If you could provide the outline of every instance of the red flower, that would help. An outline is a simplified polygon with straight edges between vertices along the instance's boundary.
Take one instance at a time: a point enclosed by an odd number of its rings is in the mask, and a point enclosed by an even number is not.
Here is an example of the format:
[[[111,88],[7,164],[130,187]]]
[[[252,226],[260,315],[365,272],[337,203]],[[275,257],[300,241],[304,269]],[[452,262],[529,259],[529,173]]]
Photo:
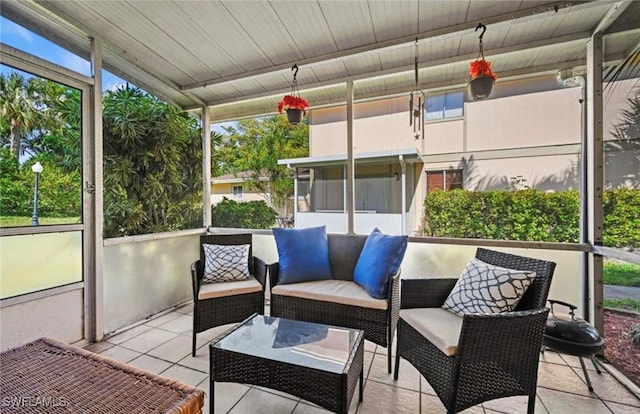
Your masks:
[[[477,78],[484,77],[490,77],[496,80],[498,76],[491,69],[491,63],[484,59],[478,59],[471,62],[470,65],[470,75],[472,80]]]
[[[279,103],[277,107],[279,114],[288,109],[297,109],[302,110],[304,115],[306,115],[306,110],[308,109],[309,105],[305,99],[298,96],[289,95],[285,95]]]

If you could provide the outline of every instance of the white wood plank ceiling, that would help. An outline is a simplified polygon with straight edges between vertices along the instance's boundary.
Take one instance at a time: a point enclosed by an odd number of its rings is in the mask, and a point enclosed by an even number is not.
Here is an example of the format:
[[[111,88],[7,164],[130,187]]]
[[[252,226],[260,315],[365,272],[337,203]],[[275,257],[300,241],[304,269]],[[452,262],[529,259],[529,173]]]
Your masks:
[[[420,88],[463,87],[468,80],[468,63],[478,55],[478,33],[474,30],[480,21],[488,27],[483,39],[485,54],[502,80],[517,76],[533,76],[566,68],[579,68],[586,63],[586,43],[597,27],[605,34],[605,61],[610,65],[624,58],[640,45],[640,2],[600,0],[591,1],[429,0],[281,0],[209,1],[181,0],[147,1],[139,0],[63,1],[3,0],[0,14],[85,57],[89,56],[89,35],[102,39],[104,50],[104,67],[119,76],[184,109],[210,107],[213,122],[274,113],[280,96],[289,92],[292,78],[291,65],[299,64],[298,80],[301,93],[314,107],[345,102],[345,82],[353,81],[356,100],[406,93],[415,87],[413,70],[417,36],[418,46]]]

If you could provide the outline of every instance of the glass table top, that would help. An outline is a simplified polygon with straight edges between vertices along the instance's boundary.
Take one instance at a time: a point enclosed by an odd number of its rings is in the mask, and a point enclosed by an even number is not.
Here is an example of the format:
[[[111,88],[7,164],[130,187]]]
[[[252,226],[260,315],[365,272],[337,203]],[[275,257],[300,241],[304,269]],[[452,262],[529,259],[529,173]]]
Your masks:
[[[220,349],[307,367],[337,373],[344,372],[351,353],[362,334],[360,330],[272,317],[261,315],[256,315],[240,325],[212,346]]]

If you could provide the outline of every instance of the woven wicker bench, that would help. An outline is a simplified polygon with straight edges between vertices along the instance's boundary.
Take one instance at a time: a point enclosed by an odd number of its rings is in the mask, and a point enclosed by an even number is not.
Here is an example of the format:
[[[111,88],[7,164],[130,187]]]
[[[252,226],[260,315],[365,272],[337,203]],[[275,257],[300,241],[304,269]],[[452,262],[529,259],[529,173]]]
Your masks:
[[[329,258],[333,279],[284,285],[278,286],[279,274],[279,263],[269,265],[271,296],[270,312],[272,316],[363,330],[365,339],[389,349],[395,333],[398,321],[400,304],[399,297],[399,288],[400,270],[388,281],[388,296],[384,299],[367,298],[367,293],[353,282],[354,269],[368,236],[328,234]],[[319,295],[314,292],[324,291],[326,286],[326,291],[341,290],[342,294],[330,295]],[[337,290],[330,285],[337,281],[347,281],[351,284],[341,284]],[[391,354],[390,349],[388,355],[388,372],[391,373]],[[361,295],[363,299],[354,301],[354,295]]]
[[[88,413],[150,413],[201,414],[204,402],[204,391],[97,354],[47,338],[41,338],[28,344],[0,353],[0,364],[2,371],[0,378],[0,410],[14,413],[44,413],[51,412]]]

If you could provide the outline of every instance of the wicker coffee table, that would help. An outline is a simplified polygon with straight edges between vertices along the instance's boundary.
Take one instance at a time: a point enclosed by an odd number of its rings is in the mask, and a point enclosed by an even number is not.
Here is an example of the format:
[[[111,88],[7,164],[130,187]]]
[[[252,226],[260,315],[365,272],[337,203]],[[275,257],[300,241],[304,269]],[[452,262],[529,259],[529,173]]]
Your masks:
[[[25,345],[0,353],[0,412],[15,413],[76,413],[80,414],[101,413],[155,413],[196,414],[201,413],[204,402],[204,391],[152,373],[138,369],[118,361],[46,338],[42,338]]]
[[[363,361],[364,349],[363,342],[364,332],[360,330],[266,316],[256,314],[214,340],[210,345],[210,412],[214,413],[214,382],[234,382],[258,385],[294,395],[337,413],[347,413],[359,379],[359,402],[363,397]]]

